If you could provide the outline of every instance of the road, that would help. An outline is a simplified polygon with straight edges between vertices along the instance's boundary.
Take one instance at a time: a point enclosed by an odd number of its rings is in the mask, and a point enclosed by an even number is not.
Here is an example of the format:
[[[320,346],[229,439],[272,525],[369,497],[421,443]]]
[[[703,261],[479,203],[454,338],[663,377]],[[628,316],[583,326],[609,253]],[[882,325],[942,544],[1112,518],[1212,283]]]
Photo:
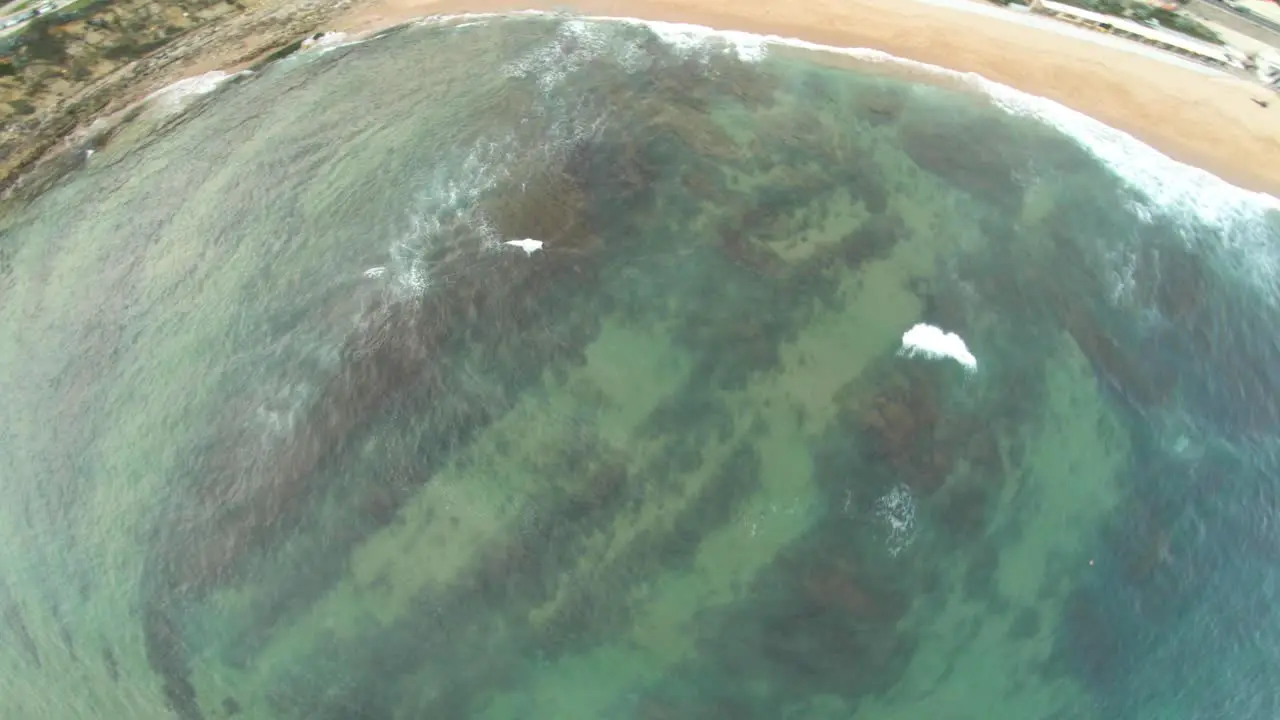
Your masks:
[[[1280,24],[1242,7],[1231,7],[1221,0],[1193,0],[1185,7],[1192,12],[1274,47],[1280,48]]]
[[[47,8],[41,14],[46,14],[55,13],[62,8],[79,0],[49,0],[45,2],[32,3],[30,7],[22,11],[24,13],[36,7]],[[6,37],[18,32],[25,28],[34,17],[33,17],[6,28],[0,29],[0,38]],[[7,15],[0,18],[0,23],[2,23],[14,15]],[[11,6],[17,3],[10,3]]]

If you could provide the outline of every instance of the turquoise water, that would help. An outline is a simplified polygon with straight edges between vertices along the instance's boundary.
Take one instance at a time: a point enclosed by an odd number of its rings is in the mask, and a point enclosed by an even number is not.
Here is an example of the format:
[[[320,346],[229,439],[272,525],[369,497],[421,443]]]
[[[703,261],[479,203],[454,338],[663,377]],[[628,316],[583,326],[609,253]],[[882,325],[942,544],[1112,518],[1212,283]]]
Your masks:
[[[1103,162],[1128,145],[1088,146],[1056,122],[1010,113],[973,85],[896,66],[675,34],[668,28],[552,16],[400,27],[368,42],[298,55],[225,83],[176,115],[150,109],[67,178],[3,218],[0,306],[0,716],[18,718],[719,718],[998,719],[1275,717],[1274,446],[1273,213],[1260,200],[1167,161],[1153,169]],[[900,353],[903,333],[921,321],[960,335],[978,366]],[[526,237],[544,244],[533,254],[504,243]]]

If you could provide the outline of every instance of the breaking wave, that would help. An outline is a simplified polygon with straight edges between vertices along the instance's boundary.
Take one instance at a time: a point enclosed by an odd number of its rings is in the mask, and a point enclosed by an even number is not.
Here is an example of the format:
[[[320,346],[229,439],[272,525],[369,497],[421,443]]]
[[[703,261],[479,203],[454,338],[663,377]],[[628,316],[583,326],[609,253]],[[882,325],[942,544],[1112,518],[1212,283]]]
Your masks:
[[[842,56],[868,62],[892,64],[939,78],[954,80],[989,97],[991,101],[1011,114],[1033,118],[1067,136],[1107,166],[1155,210],[1225,230],[1223,240],[1240,251],[1240,268],[1269,285],[1280,277],[1280,257],[1270,250],[1271,242],[1258,224],[1280,207],[1280,198],[1240,188],[1209,172],[1174,159],[1125,132],[1047,98],[1027,93],[972,73],[965,73],[872,49],[833,46],[789,37],[710,28],[705,26],[621,17],[592,16],[569,19],[563,24],[557,41],[506,68],[510,77],[536,76],[540,86],[546,91],[592,59],[608,53],[627,69],[643,70],[643,55],[633,46],[612,46],[600,24],[615,23],[643,26],[672,47],[691,55],[728,51],[742,61],[761,62],[773,45]],[[551,13],[524,11],[519,13],[454,15],[423,18],[418,24],[476,25],[506,17],[556,17]],[[1139,204],[1132,209],[1140,215],[1151,211]]]

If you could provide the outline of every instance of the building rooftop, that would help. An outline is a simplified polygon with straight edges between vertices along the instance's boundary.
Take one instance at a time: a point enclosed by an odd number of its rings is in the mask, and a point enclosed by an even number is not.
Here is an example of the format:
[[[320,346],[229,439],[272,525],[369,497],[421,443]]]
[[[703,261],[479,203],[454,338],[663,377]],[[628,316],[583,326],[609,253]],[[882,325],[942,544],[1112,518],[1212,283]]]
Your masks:
[[[1040,9],[1052,14],[1082,21],[1095,26],[1107,26],[1122,33],[1134,36],[1138,39],[1207,61],[1217,64],[1226,64],[1230,62],[1226,51],[1221,47],[1202,42],[1173,31],[1151,26],[1129,19],[1096,12],[1052,0],[1040,0],[1035,4]]]

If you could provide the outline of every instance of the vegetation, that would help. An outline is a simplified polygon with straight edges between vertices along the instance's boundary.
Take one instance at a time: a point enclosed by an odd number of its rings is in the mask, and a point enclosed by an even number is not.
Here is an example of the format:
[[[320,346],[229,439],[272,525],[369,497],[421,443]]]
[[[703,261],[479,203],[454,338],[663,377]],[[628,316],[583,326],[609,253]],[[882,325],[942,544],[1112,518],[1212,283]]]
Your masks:
[[[1194,19],[1162,8],[1138,4],[1133,7],[1134,18],[1143,21],[1151,20],[1166,28],[1182,33],[1195,38],[1216,44],[1222,44],[1222,39],[1211,29]]]
[[[62,26],[80,19],[91,18],[111,0],[78,0],[55,12],[39,15],[0,41],[0,59],[13,59],[18,70],[28,61],[34,59],[54,63],[61,62],[66,57],[65,46],[69,40],[74,42],[76,38],[68,38],[57,30]]]
[[[19,44],[26,49],[20,55],[20,65],[24,61],[36,60],[51,63],[62,63],[67,57],[65,40],[56,34],[54,24],[50,18],[42,16],[30,22],[25,31],[21,34]]]
[[[86,11],[107,0],[75,0],[77,1],[61,8],[57,14],[61,17],[71,19],[80,17]]]

